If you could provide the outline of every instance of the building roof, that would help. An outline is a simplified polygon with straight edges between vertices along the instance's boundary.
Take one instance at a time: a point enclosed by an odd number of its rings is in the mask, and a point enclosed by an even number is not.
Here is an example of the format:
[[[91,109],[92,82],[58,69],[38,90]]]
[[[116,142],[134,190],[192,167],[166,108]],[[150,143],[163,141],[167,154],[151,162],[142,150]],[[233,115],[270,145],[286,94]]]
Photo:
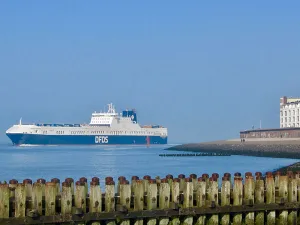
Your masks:
[[[266,129],[268,128],[262,129],[252,129],[241,131],[239,132],[242,133],[257,132],[275,131],[280,131],[295,130],[300,130],[300,127],[287,127],[285,128],[274,128]]]

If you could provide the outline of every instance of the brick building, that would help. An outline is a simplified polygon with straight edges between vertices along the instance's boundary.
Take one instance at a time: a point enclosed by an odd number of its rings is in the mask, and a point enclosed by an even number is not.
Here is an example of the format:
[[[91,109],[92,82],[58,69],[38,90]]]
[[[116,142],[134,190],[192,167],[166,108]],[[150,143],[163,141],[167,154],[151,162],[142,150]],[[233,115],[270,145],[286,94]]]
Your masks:
[[[286,128],[268,129],[260,129],[240,131],[240,137],[241,139],[256,138],[300,138],[300,127],[298,128],[294,128],[290,127],[292,128]]]

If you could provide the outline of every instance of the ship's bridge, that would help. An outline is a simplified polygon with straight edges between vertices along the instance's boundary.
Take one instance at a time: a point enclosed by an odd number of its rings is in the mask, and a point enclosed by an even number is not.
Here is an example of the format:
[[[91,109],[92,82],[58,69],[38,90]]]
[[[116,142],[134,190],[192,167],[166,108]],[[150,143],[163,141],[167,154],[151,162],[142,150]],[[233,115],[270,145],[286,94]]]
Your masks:
[[[108,111],[106,112],[101,112],[97,113],[97,112],[92,113],[91,122],[90,120],[90,125],[97,125],[110,126],[114,118],[118,117],[118,113],[116,113],[115,109],[112,103],[111,103],[109,104],[108,105]]]

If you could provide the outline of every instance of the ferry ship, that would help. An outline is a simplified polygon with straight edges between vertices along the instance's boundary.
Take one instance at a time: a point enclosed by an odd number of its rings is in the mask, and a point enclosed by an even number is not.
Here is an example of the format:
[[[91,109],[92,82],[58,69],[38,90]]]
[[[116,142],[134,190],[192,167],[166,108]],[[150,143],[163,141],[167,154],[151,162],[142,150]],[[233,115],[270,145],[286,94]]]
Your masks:
[[[142,126],[138,124],[136,111],[134,109],[130,110],[123,110],[120,114],[116,112],[114,105],[109,103],[107,112],[96,112],[92,113],[91,119],[89,124],[22,124],[22,120],[21,118],[19,124],[14,125],[6,131],[6,135],[9,137],[13,144],[18,146],[23,145],[139,145],[162,144],[167,144],[168,135],[167,128],[157,125]]]

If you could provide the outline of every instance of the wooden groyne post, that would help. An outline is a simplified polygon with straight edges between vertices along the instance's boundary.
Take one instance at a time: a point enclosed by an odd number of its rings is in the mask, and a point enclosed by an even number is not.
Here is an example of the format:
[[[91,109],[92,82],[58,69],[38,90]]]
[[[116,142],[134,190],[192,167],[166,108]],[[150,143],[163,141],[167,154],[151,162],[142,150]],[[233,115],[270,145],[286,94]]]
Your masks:
[[[239,173],[232,175],[226,172],[220,179],[217,173],[210,175],[206,174],[186,176],[180,173],[177,177],[169,174],[164,178],[157,177],[151,178],[148,174],[141,179],[134,175],[130,181],[121,176],[116,183],[112,177],[105,177],[105,188],[101,190],[99,177],[93,177],[88,188],[88,180],[83,177],[75,182],[72,178],[67,178],[62,182],[56,178],[49,180],[39,179],[34,183],[29,178],[20,183],[16,180],[0,183],[0,225],[43,224],[89,224],[96,225],[105,224],[114,225],[118,224],[125,225],[176,225],[181,224],[185,225],[218,224],[227,225],[232,224],[236,225],[247,224],[300,224],[300,191],[300,172],[294,173],[290,171],[285,175],[278,173],[274,175],[269,171],[264,175],[259,172],[254,173],[248,172],[243,176]]]

